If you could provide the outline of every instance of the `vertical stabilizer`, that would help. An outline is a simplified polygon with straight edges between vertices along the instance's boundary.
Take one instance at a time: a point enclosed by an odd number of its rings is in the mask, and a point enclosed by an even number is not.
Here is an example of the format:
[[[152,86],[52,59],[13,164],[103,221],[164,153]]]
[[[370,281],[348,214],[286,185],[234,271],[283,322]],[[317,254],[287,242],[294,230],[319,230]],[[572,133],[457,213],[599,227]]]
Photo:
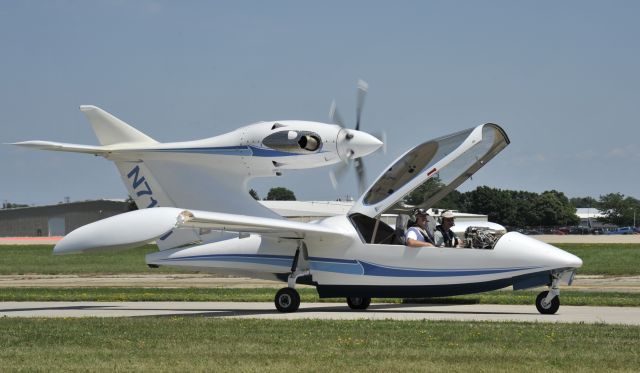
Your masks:
[[[88,118],[101,145],[110,145],[118,143],[158,143],[155,140],[107,112],[95,106],[88,105],[84,105],[79,108]]]
[[[177,207],[175,203],[160,185],[154,176],[144,162],[138,162],[116,161],[116,165],[129,194],[134,200],[139,209],[144,209],[158,207]],[[173,229],[167,234],[155,240],[160,250],[169,249],[201,240],[197,229]]]

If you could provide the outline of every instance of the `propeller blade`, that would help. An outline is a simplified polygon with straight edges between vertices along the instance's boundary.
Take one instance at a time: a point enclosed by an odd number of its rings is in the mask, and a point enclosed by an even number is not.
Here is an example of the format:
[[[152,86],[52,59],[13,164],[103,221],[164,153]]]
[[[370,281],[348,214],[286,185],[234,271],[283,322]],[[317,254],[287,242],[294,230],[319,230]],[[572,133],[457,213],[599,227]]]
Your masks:
[[[356,114],[356,125],[355,129],[358,130],[360,129],[361,115],[365,100],[368,89],[368,84],[364,80],[360,79],[358,82],[357,103]]]
[[[364,164],[364,162],[362,158],[357,158],[354,160],[354,164],[356,171],[358,182],[359,193],[361,196],[364,192],[366,187],[366,174]]]
[[[329,117],[333,123],[339,125],[339,126],[344,128],[345,127],[344,122],[337,109],[337,105],[334,99],[331,104],[329,113]]]
[[[349,168],[349,163],[351,162],[345,161],[338,163],[338,164],[334,169],[330,171],[329,176],[334,189],[337,189],[338,182],[342,180],[344,177]]]

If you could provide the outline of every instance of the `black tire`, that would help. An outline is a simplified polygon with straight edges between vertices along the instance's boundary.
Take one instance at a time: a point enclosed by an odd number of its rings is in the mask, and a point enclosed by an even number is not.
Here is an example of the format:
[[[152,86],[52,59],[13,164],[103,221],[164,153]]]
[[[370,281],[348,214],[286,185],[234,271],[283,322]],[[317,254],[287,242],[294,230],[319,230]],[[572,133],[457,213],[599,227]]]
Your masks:
[[[559,310],[560,304],[559,296],[554,297],[550,304],[543,304],[543,300],[545,299],[549,292],[547,291],[543,291],[537,296],[536,301],[536,307],[538,311],[542,314],[554,314]]]
[[[354,310],[364,310],[368,308],[371,302],[371,298],[363,297],[347,297],[346,299],[349,307]]]
[[[291,312],[295,312],[299,308],[300,302],[300,298],[299,294],[295,289],[287,287],[281,289],[276,293],[275,300],[275,305],[278,311],[287,313]]]

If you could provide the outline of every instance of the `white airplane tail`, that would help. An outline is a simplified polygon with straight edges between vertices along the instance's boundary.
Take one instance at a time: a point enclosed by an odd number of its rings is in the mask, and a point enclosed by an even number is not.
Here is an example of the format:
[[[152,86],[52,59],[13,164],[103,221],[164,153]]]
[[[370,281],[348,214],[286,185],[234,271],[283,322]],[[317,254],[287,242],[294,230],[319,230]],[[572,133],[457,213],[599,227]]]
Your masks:
[[[88,105],[84,105],[79,108],[88,118],[99,141],[102,146],[123,143],[158,143],[155,140],[107,112],[95,106]]]
[[[184,153],[182,148],[163,147],[160,143],[109,113],[95,106],[84,105],[79,108],[87,117],[92,126],[100,145],[88,145],[43,141],[26,141],[13,144],[19,146],[38,149],[99,155],[115,163],[129,194],[140,210],[158,207],[178,207],[184,209],[205,210],[281,219],[279,215],[259,204],[245,191],[248,176],[242,172],[227,172],[220,174],[216,164],[200,153]],[[173,230],[155,240],[160,249],[164,250],[203,240],[198,229],[183,228]]]

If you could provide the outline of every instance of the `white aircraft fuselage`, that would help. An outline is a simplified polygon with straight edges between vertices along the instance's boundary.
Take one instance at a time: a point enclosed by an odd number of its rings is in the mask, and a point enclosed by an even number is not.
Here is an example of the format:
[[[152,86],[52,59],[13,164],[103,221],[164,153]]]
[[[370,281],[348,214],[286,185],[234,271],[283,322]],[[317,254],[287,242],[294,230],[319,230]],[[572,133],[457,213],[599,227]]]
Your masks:
[[[371,244],[364,241],[349,218],[345,216],[334,216],[312,223],[341,233],[345,236],[326,238],[306,238],[302,247],[296,239],[285,239],[256,235],[189,247],[162,251],[146,255],[147,264],[162,266],[176,266],[187,269],[256,277],[271,279],[287,280],[293,269],[308,276],[301,282],[315,285],[321,297],[357,296],[362,297],[427,297],[465,294],[498,289],[513,285],[516,289],[548,284],[550,275],[559,274],[582,265],[582,261],[572,254],[519,233],[511,232],[503,235],[492,249],[432,247],[410,247],[405,245],[388,243]],[[562,280],[567,284],[571,279],[572,270]],[[388,227],[384,234],[394,234]]]

